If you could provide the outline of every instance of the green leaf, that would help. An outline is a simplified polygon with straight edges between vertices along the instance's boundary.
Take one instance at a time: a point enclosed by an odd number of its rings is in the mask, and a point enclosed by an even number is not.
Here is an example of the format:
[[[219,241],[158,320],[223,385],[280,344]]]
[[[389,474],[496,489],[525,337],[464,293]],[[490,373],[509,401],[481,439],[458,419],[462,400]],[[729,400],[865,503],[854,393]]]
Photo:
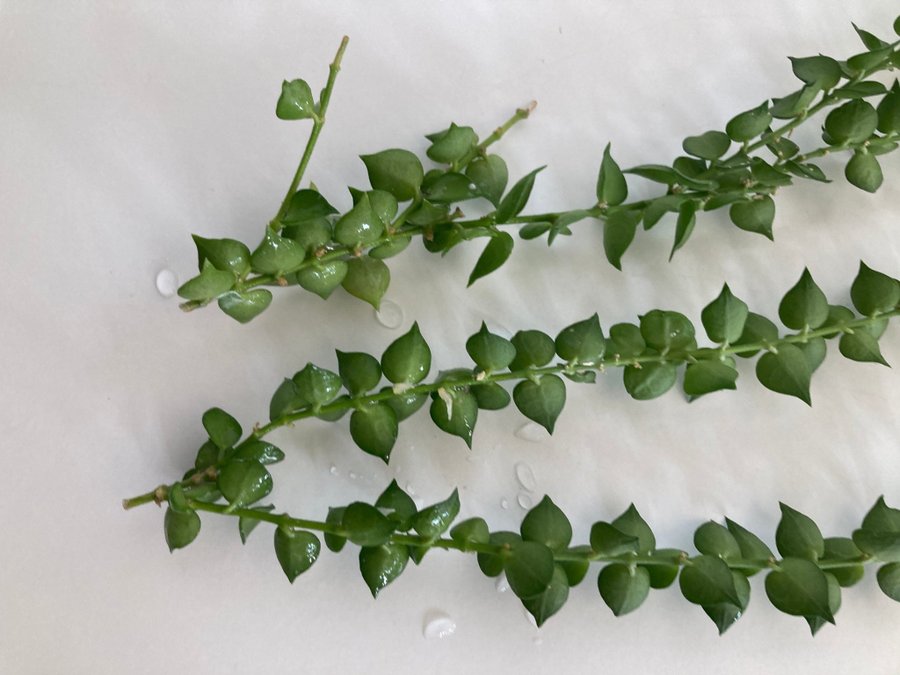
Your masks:
[[[693,156],[708,160],[715,160],[723,156],[728,150],[731,144],[731,140],[728,135],[720,131],[708,131],[698,136],[694,136],[686,138],[683,143],[683,148],[686,153]]]
[[[250,271],[250,251],[242,242],[231,239],[206,239],[197,235],[191,235],[197,248],[199,260],[199,267],[202,272],[204,261],[208,260],[218,270],[230,272],[237,276],[242,276]]]
[[[505,408],[511,401],[511,396],[499,383],[493,382],[487,382],[482,384],[474,385],[470,388],[471,393],[475,396],[479,409],[486,410],[499,410]]]
[[[553,552],[546,546],[537,542],[521,541],[513,544],[509,556],[505,562],[504,568],[510,588],[516,596],[522,599],[534,597],[544,592],[550,584],[554,574],[555,566]]]
[[[834,623],[834,618],[829,605],[828,581],[824,573],[812,561],[800,558],[784,558],[776,569],[769,573],[765,580],[766,593],[773,605],[779,610],[790,615],[821,618],[830,623]]]
[[[550,362],[556,354],[554,339],[542,332],[535,330],[525,330],[516,333],[511,340],[515,350],[515,357],[509,365],[510,370],[514,371],[543,366]]]
[[[562,569],[566,577],[569,587],[573,587],[581,583],[586,576],[590,568],[590,561],[586,559],[579,559],[577,560],[568,560],[557,562],[557,567]],[[585,554],[589,554],[591,550],[589,546],[577,546],[570,549],[573,553]]]
[[[418,534],[430,540],[434,540],[441,536],[450,526],[459,513],[460,505],[458,492],[455,488],[450,496],[445,500],[426,507],[419,511],[413,519],[412,526]]]
[[[821,89],[818,84],[814,84],[805,86],[799,90],[782,98],[776,98],[772,99],[772,105],[770,109],[770,113],[774,118],[781,119],[788,119],[796,117],[802,114],[806,111]]]
[[[439,396],[433,400],[430,409],[431,418],[438,428],[447,433],[462,438],[471,450],[472,436],[477,419],[478,406],[476,398],[467,391],[450,388],[444,388],[438,391]]]
[[[623,378],[625,389],[635,400],[650,400],[661,396],[674,386],[677,378],[677,367],[670,363],[651,362],[638,365],[628,366],[624,369]]]
[[[301,574],[309,569],[316,561],[320,552],[321,546],[319,539],[310,532],[281,526],[275,529],[274,542],[276,556],[284,572],[291,584]]]
[[[654,349],[661,351],[668,351],[688,348],[694,343],[695,337],[694,326],[686,316],[677,312],[658,310],[653,310],[640,317],[640,328],[641,334],[647,345]]]
[[[858,548],[850,538],[842,537],[831,537],[825,539],[825,549],[823,558],[827,560],[854,561],[860,561],[865,554]],[[829,572],[841,587],[849,587],[860,581],[866,573],[862,563],[838,568],[830,568]]]
[[[197,513],[191,510],[177,511],[170,506],[166,511],[164,518],[164,529],[165,539],[170,552],[187,546],[198,536],[201,526],[201,522]]]
[[[303,261],[305,257],[305,252],[302,246],[295,241],[279,236],[272,228],[267,228],[266,233],[262,241],[251,256],[251,265],[254,271],[261,273],[279,276],[298,267]]]
[[[663,564],[658,563],[650,565],[641,565],[649,572],[650,584],[651,588],[660,589],[669,587],[677,578],[681,568],[680,561],[688,556],[687,554],[677,549],[657,549],[651,553],[651,556],[661,561],[668,561]]]
[[[656,546],[656,540],[651,529],[632,503],[620,516],[613,520],[611,524],[620,531],[630,536],[638,538],[638,552],[643,554],[654,550]]]
[[[666,184],[671,186],[679,182],[680,174],[672,168],[664,165],[649,164],[651,165],[642,165],[625,170],[623,173],[637,175],[650,181]]]
[[[269,416],[272,421],[295,410],[296,409],[303,406],[303,402],[299,396],[296,385],[292,379],[285,378],[276,390],[271,400],[269,408]]]
[[[701,315],[701,321],[708,335],[713,342],[727,344],[737,342],[743,333],[749,312],[747,304],[732,294],[726,283],[718,297],[703,309]]]
[[[202,471],[218,462],[221,451],[212,441],[206,441],[199,449],[195,461],[195,470]]]
[[[202,417],[202,423],[212,442],[220,449],[227,449],[234,445],[242,437],[242,430],[240,425],[235,418],[220,408],[215,407],[206,411]]]
[[[239,534],[243,545],[245,544],[253,530],[257,527],[261,521],[255,518],[240,516],[238,523]],[[254,507],[258,510],[269,512],[274,511],[274,506],[270,505]]]
[[[596,189],[596,195],[599,203],[609,206],[615,206],[625,201],[628,193],[626,180],[618,164],[611,158],[609,143],[604,150],[598,177]]]
[[[336,553],[340,552],[346,544],[347,539],[340,535],[324,532],[323,536],[325,543],[329,550]],[[328,509],[326,523],[333,526],[340,527],[342,523],[343,516],[346,509],[345,507],[333,507]]]
[[[662,218],[666,213],[678,211],[681,205],[688,197],[677,194],[670,195],[666,195],[650,200],[649,204],[644,208],[642,217],[644,224],[644,229],[648,230],[655,226]]]
[[[696,212],[698,207],[698,203],[694,201],[685,201],[680,206],[676,223],[675,236],[673,246],[670,253],[669,260],[671,260],[675,252],[685,244],[693,231],[696,221]]]
[[[565,549],[570,544],[572,536],[572,527],[570,521],[563,512],[546,494],[542,500],[527,513],[522,522],[520,530],[522,537],[525,541],[538,542],[553,550]]]
[[[270,443],[260,440],[253,440],[244,443],[237,447],[231,457],[233,459],[243,459],[255,461],[265,465],[279,463],[285,458],[284,452]]]
[[[877,129],[885,134],[900,133],[900,87],[895,83],[891,90],[882,99],[877,107],[878,123]]]
[[[420,161],[414,154],[406,150],[398,149],[389,149],[378,153],[360,156],[367,170],[370,183],[374,189],[384,190],[394,195],[398,201],[403,202],[413,199],[418,193],[424,178],[424,170]]]
[[[407,547],[393,544],[387,544],[378,546],[364,546],[359,552],[359,562],[360,570],[364,580],[373,596],[377,597],[380,591],[402,574],[409,560],[409,552]]]
[[[452,122],[448,130],[428,136],[432,144],[426,151],[426,155],[435,162],[449,164],[456,162],[464,158],[478,144],[478,136],[471,127],[460,127]]]
[[[497,155],[489,155],[483,158],[475,158],[468,165],[465,171],[466,175],[476,187],[478,193],[492,203],[496,208],[499,204],[502,196],[508,182],[508,171],[505,161]]]
[[[839,347],[840,353],[849,359],[860,362],[872,362],[887,366],[889,365],[882,355],[877,340],[870,334],[863,331],[856,331],[855,333],[842,335],[839,342]]]
[[[395,529],[396,523],[389,519],[373,506],[362,502],[354,502],[346,507],[342,515],[341,528],[346,532],[346,538],[355,544],[365,547],[379,546],[388,542],[390,536]]]
[[[489,577],[495,577],[500,575],[504,570],[505,561],[509,556],[513,546],[522,542],[522,538],[518,533],[506,531],[492,532],[489,538],[489,544],[496,546],[501,547],[502,553],[497,554],[491,553],[478,553],[477,558],[477,562],[483,574]]]
[[[603,242],[605,254],[609,262],[617,269],[621,270],[621,259],[633,240],[637,226],[641,219],[641,212],[617,210],[610,213],[604,222],[603,237]]]
[[[739,604],[724,603],[703,607],[704,611],[716,625],[720,635],[724,634],[743,614],[749,604],[750,594],[750,585],[746,577],[737,572],[732,572],[736,594],[739,600]]]
[[[729,210],[729,216],[733,224],[740,229],[750,232],[761,234],[772,241],[773,237],[772,229],[775,213],[775,203],[769,195],[733,203]]]
[[[320,368],[309,362],[302,370],[294,374],[292,379],[296,387],[296,393],[301,404],[316,407],[326,404],[333,400],[339,392],[341,387],[341,380],[339,375],[329,370]]]
[[[767,143],[767,147],[780,159],[784,160],[799,154],[799,146],[788,138],[782,137],[777,137]]]
[[[308,84],[302,79],[283,81],[281,94],[276,104],[276,116],[280,119],[287,120],[308,119],[317,118],[316,108],[311,90]]]
[[[202,266],[200,275],[189,280],[179,288],[177,292],[179,296],[187,300],[202,301],[208,301],[231,289],[235,283],[235,277],[232,272],[219,270],[214,267],[211,261],[205,259]]]
[[[709,555],[700,555],[689,560],[682,570],[679,579],[680,588],[683,596],[690,602],[706,607],[721,604],[728,604],[739,605],[740,601],[732,572],[726,563],[720,557]]]
[[[238,508],[253,504],[269,494],[273,487],[272,476],[260,462],[248,460],[232,460],[223,466],[218,473],[217,486],[232,508]]]
[[[613,563],[603,568],[598,577],[598,588],[602,598],[615,616],[621,616],[637,609],[644,601],[648,595],[650,588],[649,574],[646,568],[618,563]]]
[[[304,289],[317,295],[323,299],[328,299],[333,291],[342,284],[347,276],[349,269],[348,263],[342,259],[323,264],[316,262],[312,265],[304,268],[297,272],[297,282]]]
[[[218,305],[223,312],[240,323],[244,324],[250,321],[268,308],[273,298],[272,293],[265,289],[256,289],[242,292],[229,291],[218,297]]]
[[[720,557],[724,559],[741,557],[741,550],[737,540],[726,527],[713,521],[708,521],[699,527],[694,534],[694,545],[701,554]]]
[[[566,397],[565,384],[561,378],[552,374],[545,374],[540,376],[535,380],[523,380],[516,385],[513,391],[513,400],[522,414],[541,425],[552,435],[555,423],[564,406]]]
[[[390,242],[378,246],[370,250],[368,254],[370,257],[378,259],[386,259],[394,256],[400,253],[408,247],[412,240],[410,235],[395,235]]]
[[[841,589],[834,574],[830,571],[825,573],[826,580],[828,584],[828,607],[833,616],[841,607]],[[827,623],[823,618],[816,616],[804,617],[808,624],[813,636]]]
[[[566,571],[560,564],[554,566],[554,572],[550,582],[546,589],[539,595],[523,599],[523,604],[526,610],[533,616],[538,627],[542,626],[545,621],[560,610],[568,598],[570,583]]]
[[[872,555],[885,562],[900,562],[900,510],[888,507],[882,496],[864,518],[861,529],[854,531],[853,540],[858,547],[867,554]]]
[[[876,130],[878,123],[878,116],[875,108],[869,103],[861,99],[854,99],[832,110],[825,119],[824,128],[827,133],[829,141],[835,145],[852,144],[858,144],[868,139]]]
[[[888,44],[871,33],[860,28],[855,23],[851,23],[855,31],[860,38],[866,48],[871,51],[879,50],[889,45]]]
[[[537,174],[545,168],[543,166],[532,171],[517,182],[500,202],[497,208],[495,222],[499,224],[506,223],[520,213],[524,208],[530,196],[534,183]]]
[[[352,295],[370,304],[377,310],[380,306],[380,302],[390,283],[390,273],[386,264],[381,260],[366,256],[349,261],[346,275],[342,281],[343,288]]]
[[[895,562],[884,565],[878,569],[877,576],[877,581],[880,588],[888,597],[900,603],[900,563]]]
[[[471,286],[474,282],[496,270],[504,264],[511,254],[514,246],[514,238],[506,232],[497,232],[491,236],[490,240],[479,257],[474,268],[469,277],[467,285]]]
[[[520,238],[524,240],[531,240],[539,237],[551,230],[551,223],[528,223],[521,227],[518,233]]]
[[[390,511],[386,516],[397,523],[397,529],[404,531],[411,527],[412,518],[416,515],[417,509],[414,501],[406,492],[399,487],[394,479],[375,501],[375,507],[383,511]]]
[[[851,298],[855,307],[862,315],[869,316],[895,309],[900,302],[900,282],[871,268],[861,261],[859,271],[851,287]]]
[[[417,323],[413,323],[409,331],[390,344],[382,356],[381,364],[384,375],[391,383],[416,384],[422,381],[427,375],[431,366],[431,351],[428,345],[422,337]]]
[[[419,410],[429,398],[426,394],[405,393],[399,394],[395,393],[385,401],[395,412],[399,423]],[[386,387],[381,390],[382,393],[392,391],[391,387]]]
[[[567,362],[588,365],[594,364],[601,360],[605,352],[606,344],[600,324],[598,315],[596,313],[589,318],[566,327],[560,332],[555,341],[556,353]]]
[[[767,561],[774,558],[772,551],[761,539],[751,532],[732,520],[726,518],[726,526],[739,545],[742,558],[746,560],[761,561]],[[748,576],[752,573],[746,573]]]
[[[791,173],[797,176],[821,182],[827,183],[831,182],[819,166],[811,163],[800,163],[790,160],[784,164],[784,168]]]
[[[741,113],[731,119],[726,126],[726,132],[733,141],[740,142],[746,142],[758,136],[767,130],[772,120],[772,116],[768,113],[768,102],[766,101],[756,108]]]
[[[786,294],[779,305],[779,316],[783,324],[789,328],[800,330],[805,328],[814,329],[819,327],[825,323],[828,317],[828,303],[824,294],[811,277],[808,269],[805,269],[799,280]]]
[[[853,185],[858,188],[871,193],[876,192],[883,182],[883,173],[876,156],[863,148],[854,152],[845,168],[845,178]]]
[[[375,388],[381,380],[382,374],[381,366],[378,360],[372,355],[360,352],[342,352],[336,349],[340,377],[344,386],[353,397],[358,396],[366,393]]]
[[[368,195],[364,193],[358,202],[335,223],[334,237],[336,241],[346,246],[365,246],[370,245],[380,239],[384,231],[385,224],[373,208]]]
[[[775,343],[779,338],[779,331],[776,325],[766,317],[749,311],[743,332],[739,340],[733,344],[738,346],[742,345],[759,344],[769,345]],[[758,350],[750,352],[741,352],[736,355],[747,358],[751,357],[758,353]]]
[[[294,241],[310,254],[314,254],[332,240],[333,228],[330,220],[326,217],[322,217],[313,220],[291,225],[286,225],[282,230],[282,236]]]
[[[391,451],[397,439],[399,428],[396,414],[390,406],[382,402],[377,402],[354,410],[350,419],[350,431],[352,439],[363,451],[379,458],[388,463]]]
[[[735,390],[738,373],[733,364],[720,361],[707,360],[689,364],[686,369],[683,386],[685,393],[692,397],[697,397],[720,390]]]
[[[282,218],[282,223],[287,226],[307,224],[338,212],[316,189],[300,189],[293,194],[289,203],[287,210]]]
[[[612,354],[616,359],[625,359],[637,357],[646,350],[646,344],[637,325],[626,323],[620,323],[612,326],[609,330],[609,337],[607,347],[607,351]]]
[[[484,519],[479,517],[475,517],[463,521],[454,526],[450,531],[450,536],[454,541],[463,546],[464,551],[471,550],[470,545],[488,543],[490,539],[490,534],[488,526]]]
[[[818,527],[812,519],[782,503],[780,505],[782,516],[776,531],[776,546],[779,552],[783,557],[802,558],[815,561],[824,554],[825,546],[823,537]]]
[[[612,525],[603,521],[599,521],[592,526],[590,533],[590,546],[593,551],[604,556],[617,556],[626,553],[638,552],[639,540],[637,536],[623,532]]]
[[[800,58],[789,57],[794,75],[806,84],[816,85],[824,91],[832,88],[839,83],[842,78],[842,71],[839,63],[832,58],[822,55]]]
[[[777,353],[769,352],[763,355],[756,364],[756,375],[761,384],[772,391],[799,398],[807,404],[811,406],[810,387],[811,373],[808,362],[802,350],[792,344],[786,344],[779,347]]]

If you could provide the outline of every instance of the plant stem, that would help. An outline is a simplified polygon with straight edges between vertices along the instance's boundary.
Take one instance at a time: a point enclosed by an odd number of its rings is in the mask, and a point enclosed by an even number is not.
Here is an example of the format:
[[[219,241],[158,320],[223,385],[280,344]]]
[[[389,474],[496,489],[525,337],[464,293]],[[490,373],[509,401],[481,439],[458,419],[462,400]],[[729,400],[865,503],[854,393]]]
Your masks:
[[[325,122],[327,110],[344,53],[349,41],[348,37],[344,35],[333,62],[329,67],[329,76],[325,87],[321,95],[317,115],[314,119],[311,132],[296,172],[279,210],[269,225],[276,230],[280,229],[280,222],[288,208],[292,197],[300,183],[313,153],[317,141]]]

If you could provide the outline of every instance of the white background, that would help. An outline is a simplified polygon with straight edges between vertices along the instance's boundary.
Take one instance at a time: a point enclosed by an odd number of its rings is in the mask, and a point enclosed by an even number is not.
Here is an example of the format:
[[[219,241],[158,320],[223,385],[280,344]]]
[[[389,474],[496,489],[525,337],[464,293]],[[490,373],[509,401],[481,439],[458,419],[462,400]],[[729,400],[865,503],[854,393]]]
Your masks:
[[[702,215],[693,239],[667,264],[672,221],[639,235],[619,274],[604,261],[598,224],[583,222],[557,245],[521,242],[506,267],[467,290],[464,283],[482,244],[463,245],[442,260],[415,244],[393,262],[389,298],[406,312],[402,328],[390,330],[377,323],[370,307],[338,292],[327,303],[297,290],[278,291],[270,311],[243,327],[213,308],[186,315],[154,288],[156,273],[169,268],[184,281],[196,272],[190,232],[256,242],[284,194],[309,125],[279,121],[272,114],[282,78],[305,77],[318,92],[342,34],[352,37],[309,176],[339,208],[350,206],[345,185],[366,185],[358,155],[396,146],[425,151],[424,135],[455,121],[486,132],[533,97],[539,109],[497,146],[515,178],[544,163],[529,212],[591,205],[600,154],[609,139],[621,165],[672,161],[684,136],[723,126],[732,115],[797,87],[784,56],[824,52],[842,59],[862,49],[849,21],[888,37],[897,5],[872,1],[640,2],[35,2],[4,0],[0,6],[0,270],[0,361],[4,477],[0,491],[0,670],[4,673],[157,673],[173,667],[196,673],[512,672],[889,674],[900,671],[900,607],[879,593],[872,574],[846,594],[837,622],[811,640],[805,622],[774,611],[757,577],[748,614],[721,639],[702,611],[681,598],[677,588],[654,592],[638,612],[616,620],[597,595],[595,570],[541,631],[531,626],[511,592],[499,593],[462,554],[434,552],[373,601],[357,572],[355,553],[327,554],[291,587],[271,552],[271,530],[262,526],[242,548],[233,522],[209,516],[195,545],[170,556],[162,538],[162,512],[151,506],[125,513],[119,501],[182,475],[202,440],[201,413],[215,404],[230,410],[247,427],[264,418],[273,388],[308,361],[335,369],[333,349],[379,352],[415,319],[433,348],[435,369],[465,365],[464,340],[484,320],[499,333],[537,327],[551,333],[598,310],[605,327],[658,306],[695,318],[726,282],[757,311],[774,317],[779,299],[807,266],[833,302],[845,302],[860,259],[895,276],[900,272],[900,160],[885,157],[886,185],[873,197],[844,182],[841,157],[822,162],[834,184],[802,183],[777,195],[776,243],[731,228],[724,211]],[[676,390],[653,402],[632,402],[613,373],[594,387],[573,384],[555,436],[532,442],[514,436],[524,419],[513,409],[481,416],[472,451],[435,429],[424,411],[404,425],[389,468],[354,448],[344,423],[309,422],[274,436],[290,457],[275,469],[275,504],[298,515],[321,518],[329,505],[374,498],[393,476],[430,503],[461,487],[462,516],[484,515],[495,529],[514,529],[522,517],[514,466],[527,461],[537,477],[534,501],[547,492],[569,514],[581,543],[595,520],[613,518],[633,500],[665,546],[689,547],[695,526],[726,514],[772,541],[780,500],[812,515],[828,535],[849,534],[880,493],[900,504],[900,382],[890,369],[846,361],[832,350],[813,382],[813,407],[763,390],[744,362],[738,391],[713,395],[689,406]],[[436,610],[456,621],[457,633],[439,642],[422,637],[423,621]],[[893,327],[881,343],[886,358],[900,362],[900,331]],[[632,196],[651,196],[659,188],[632,179]],[[796,136],[802,144],[817,143],[816,121]]]

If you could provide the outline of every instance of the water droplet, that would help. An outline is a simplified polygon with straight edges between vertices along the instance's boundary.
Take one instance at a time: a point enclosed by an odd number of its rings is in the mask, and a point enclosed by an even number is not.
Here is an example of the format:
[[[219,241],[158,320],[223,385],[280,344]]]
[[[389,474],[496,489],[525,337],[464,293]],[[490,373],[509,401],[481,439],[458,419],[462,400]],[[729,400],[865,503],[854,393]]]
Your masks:
[[[517,429],[513,434],[519,439],[531,442],[542,442],[547,437],[547,433],[545,429],[539,425],[533,422],[528,422]]]
[[[506,498],[502,498],[500,502],[500,505],[502,509],[508,509],[509,505],[508,501]]]
[[[532,641],[534,645],[538,646],[542,645],[544,639],[538,636],[534,637]]]
[[[408,482],[405,489],[408,494],[412,497],[418,496],[417,495],[417,493],[413,487],[411,483]]]
[[[155,282],[156,287],[160,295],[166,298],[173,297],[176,293],[179,285],[177,276],[173,270],[166,268],[158,272]]]
[[[536,486],[536,480],[532,469],[529,464],[521,461],[516,463],[514,467],[516,479],[522,487],[524,489],[529,492],[534,490]]]
[[[396,303],[389,300],[383,300],[380,304],[380,308],[375,311],[375,319],[383,326],[390,329],[395,329],[400,327],[404,321],[404,310]]]
[[[456,632],[457,624],[450,616],[443,612],[430,612],[425,618],[423,625],[423,636],[428,640],[442,639],[451,636]]]
[[[533,505],[533,500],[531,496],[524,492],[521,492],[517,498],[517,502],[521,508],[526,509],[530,509]]]
[[[351,471],[349,474],[349,476],[351,480],[355,480],[357,479],[357,475],[356,473]]]
[[[338,474],[338,470],[336,466],[335,465],[331,465],[329,471],[331,475],[336,475]]]
[[[501,574],[497,579],[495,585],[496,590],[500,593],[506,593],[509,589],[509,585],[505,575],[506,574]]]

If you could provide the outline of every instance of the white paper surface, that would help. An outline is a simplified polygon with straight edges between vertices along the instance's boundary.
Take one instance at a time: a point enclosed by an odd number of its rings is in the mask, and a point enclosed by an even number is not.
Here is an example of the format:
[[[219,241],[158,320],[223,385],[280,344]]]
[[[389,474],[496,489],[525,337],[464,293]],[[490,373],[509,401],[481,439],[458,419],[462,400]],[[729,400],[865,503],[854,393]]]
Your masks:
[[[544,163],[528,211],[539,212],[592,204],[600,153],[609,140],[621,166],[672,161],[684,136],[723,126],[730,116],[797,88],[785,56],[826,53],[842,59],[862,49],[849,21],[887,36],[898,7],[864,0],[775,2],[326,2],[60,3],[5,0],[0,6],[0,196],[3,227],[0,341],[5,477],[0,498],[0,673],[156,673],[173,667],[196,673],[706,672],[888,675],[900,671],[900,608],[877,590],[873,574],[845,594],[837,625],[811,639],[805,622],[779,614],[768,603],[758,576],[747,615],[721,639],[702,611],[683,600],[676,588],[653,592],[641,610],[616,620],[598,597],[595,570],[540,631],[529,624],[517,599],[480,574],[472,557],[434,551],[374,601],[358,575],[355,553],[328,554],[291,587],[271,551],[271,530],[261,526],[242,548],[233,521],[208,516],[194,545],[170,556],[162,538],[162,513],[150,505],[126,514],[119,501],[181,475],[203,439],[199,415],[216,404],[235,414],[246,428],[265,417],[272,390],[307,361],[335,368],[333,349],[379,352],[416,319],[433,349],[435,370],[468,364],[463,342],[482,322],[504,335],[525,327],[554,332],[597,311],[605,327],[657,307],[682,311],[695,320],[725,282],[756,311],[775,317],[778,300],[807,266],[833,302],[845,302],[860,259],[897,277],[900,260],[900,161],[884,157],[885,186],[873,196],[844,182],[840,157],[821,162],[834,184],[801,183],[777,195],[776,243],[731,228],[723,211],[702,215],[692,239],[668,265],[672,221],[638,236],[620,274],[605,262],[598,224],[583,222],[550,249],[542,242],[521,242],[502,271],[464,288],[481,244],[462,245],[441,260],[416,244],[390,263],[393,279],[387,298],[404,310],[403,327],[391,331],[377,323],[370,307],[338,292],[327,303],[297,290],[277,291],[272,308],[244,327],[212,308],[185,316],[155,289],[156,274],[168,268],[183,282],[196,272],[190,233],[256,242],[280,202],[306,138],[308,123],[279,121],[272,114],[282,78],[305,77],[317,92],[342,34],[351,38],[325,128],[307,176],[341,209],[350,206],[345,186],[367,184],[358,155],[396,146],[424,152],[424,135],[455,121],[488,133],[518,106],[538,99],[538,110],[497,145],[515,178]],[[555,435],[532,443],[513,434],[525,421],[513,408],[481,416],[472,451],[435,429],[423,411],[404,424],[389,468],[356,450],[344,424],[305,423],[273,435],[290,457],[275,468],[277,508],[314,519],[331,505],[375,497],[394,476],[429,504],[459,485],[463,517],[482,514],[495,529],[516,529],[522,516],[514,465],[526,461],[537,478],[532,501],[547,493],[571,516],[577,542],[585,542],[592,522],[613,517],[634,501],[665,546],[689,547],[695,526],[727,515],[773,542],[779,499],[813,516],[827,535],[848,535],[880,493],[900,504],[900,383],[891,369],[846,361],[832,347],[813,381],[813,407],[763,390],[744,362],[738,389],[688,404],[676,390],[653,402],[632,402],[613,373],[593,387],[573,384]],[[444,641],[425,640],[422,622],[435,611],[448,613],[458,630]],[[893,327],[881,343],[887,360],[900,361],[900,331]],[[655,194],[657,187],[631,179],[633,197]],[[817,122],[796,136],[815,143]]]

